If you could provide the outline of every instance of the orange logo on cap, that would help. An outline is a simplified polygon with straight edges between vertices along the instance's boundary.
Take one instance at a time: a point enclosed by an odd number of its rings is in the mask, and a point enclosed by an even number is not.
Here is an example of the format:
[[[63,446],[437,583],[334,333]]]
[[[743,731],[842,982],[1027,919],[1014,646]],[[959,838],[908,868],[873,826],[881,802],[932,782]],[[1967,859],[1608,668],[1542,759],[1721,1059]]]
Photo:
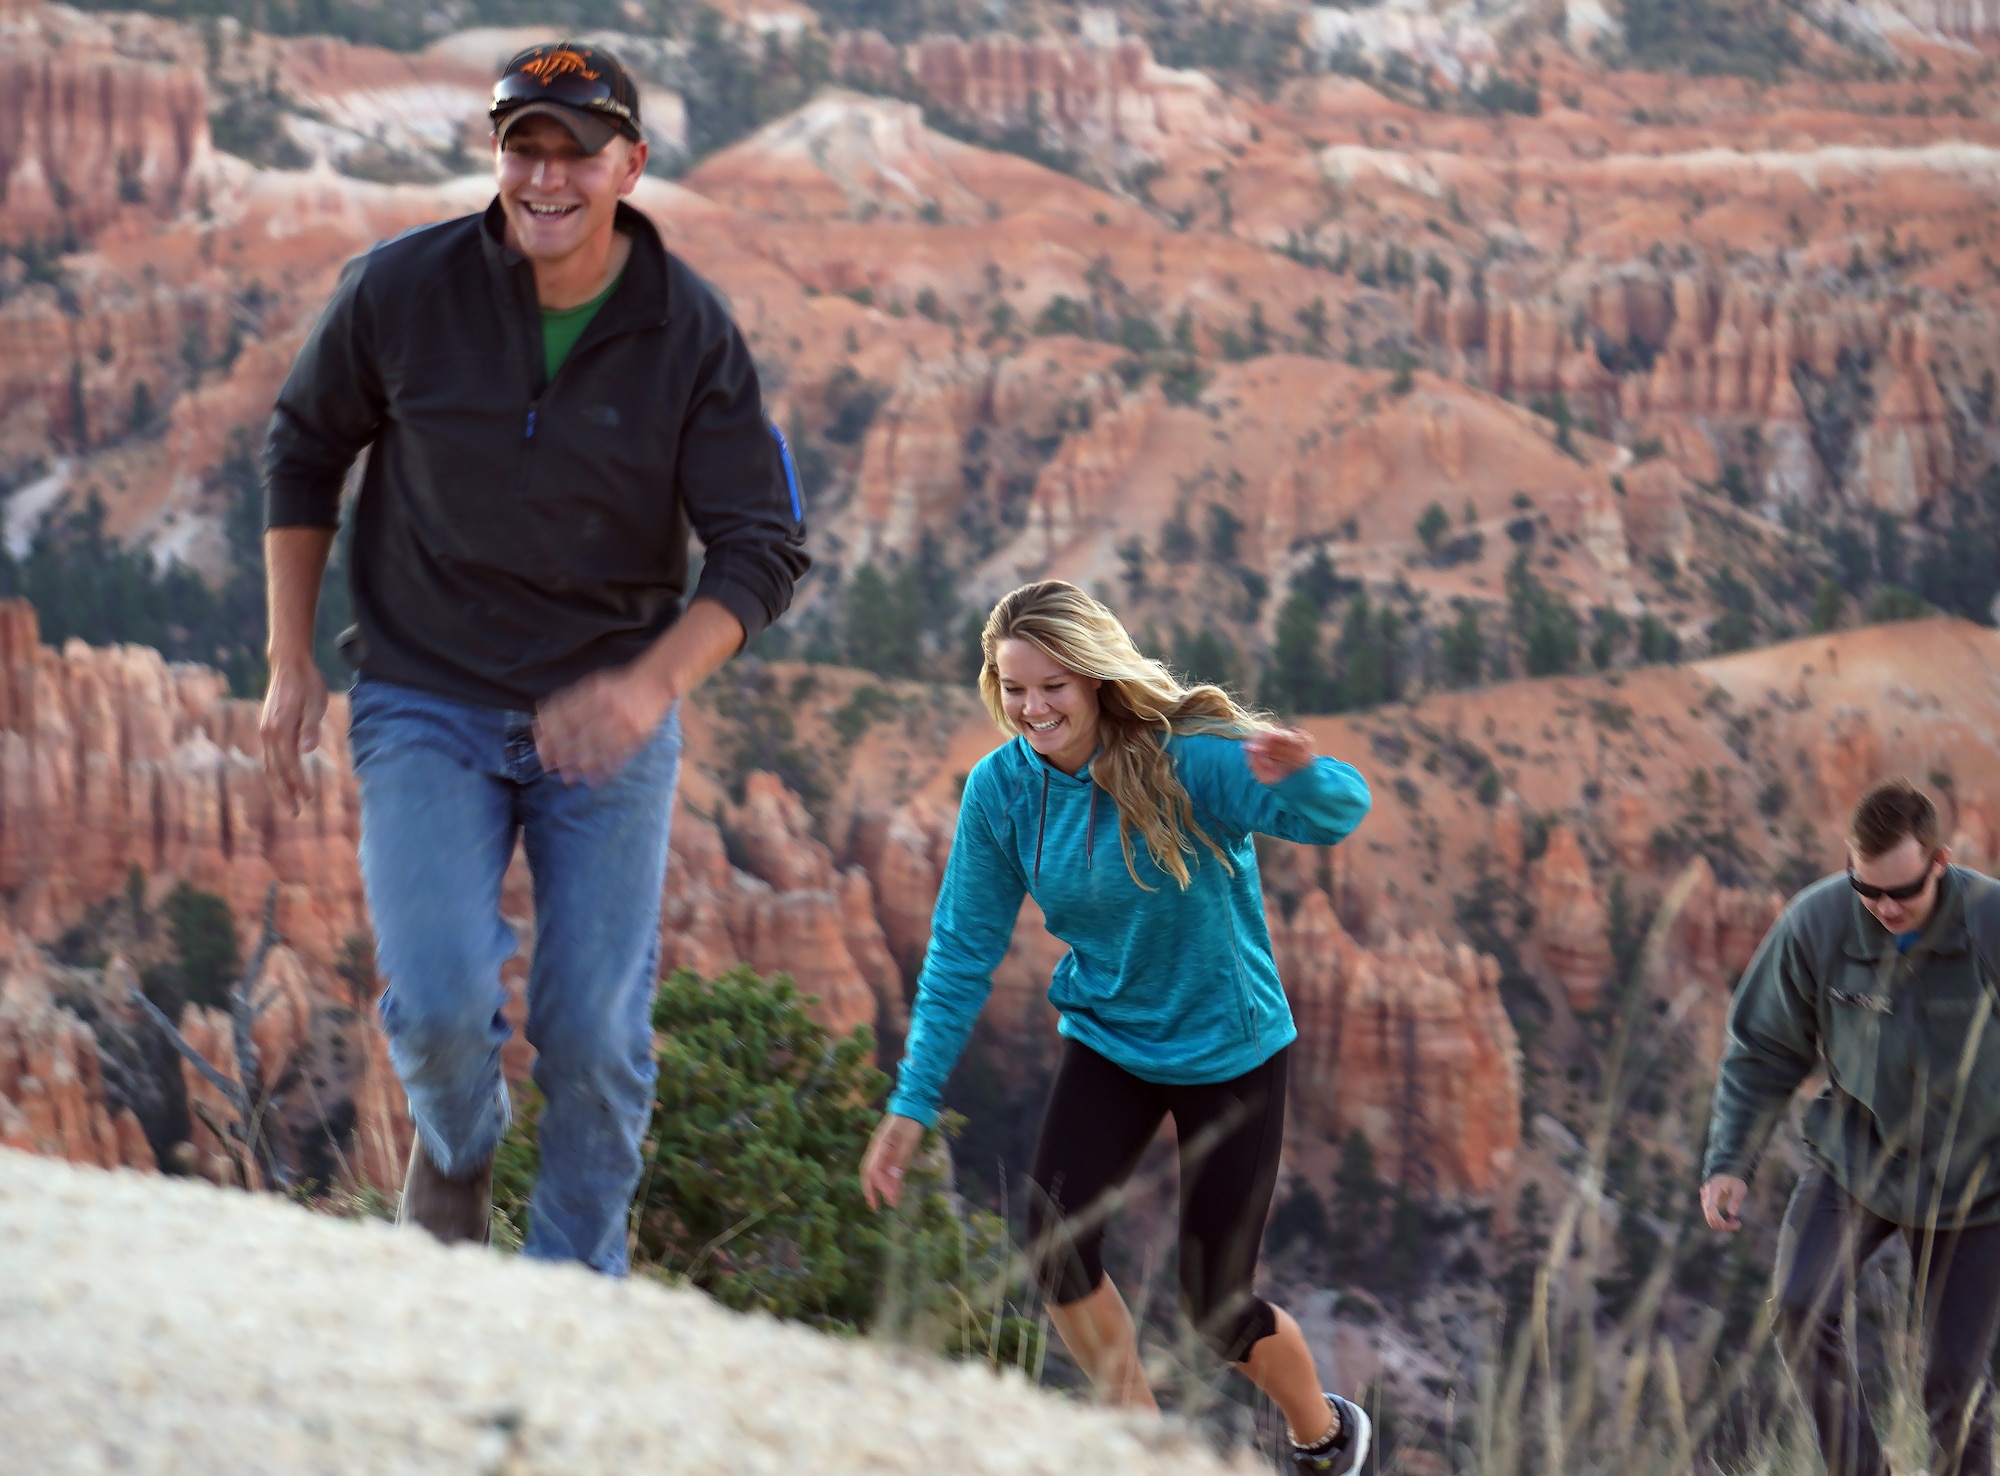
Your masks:
[[[578,74],[587,80],[598,80],[601,74],[591,69],[584,55],[563,47],[534,58],[522,64],[519,70],[532,76],[545,85],[562,75]]]

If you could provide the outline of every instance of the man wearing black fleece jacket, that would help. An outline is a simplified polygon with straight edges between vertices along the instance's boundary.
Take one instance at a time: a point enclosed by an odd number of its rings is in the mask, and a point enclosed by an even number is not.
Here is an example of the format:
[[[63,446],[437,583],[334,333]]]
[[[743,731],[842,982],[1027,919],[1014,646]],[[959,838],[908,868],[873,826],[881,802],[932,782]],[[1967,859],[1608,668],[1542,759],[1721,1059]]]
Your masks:
[[[385,981],[381,1015],[417,1128],[401,1215],[447,1241],[485,1238],[493,1153],[509,1114],[498,1058],[509,1033],[500,969],[515,943],[498,910],[501,880],[520,837],[534,878],[537,929],[526,1020],[542,1096],[541,1159],[525,1253],[624,1272],[625,1224],[655,1080],[648,1013],[658,962],[659,912],[680,746],[677,701],[785,609],[807,565],[799,488],[784,440],[768,422],[750,352],[713,291],[665,250],[649,220],[625,204],[647,160],[635,87],[603,49],[565,43],[525,50],[503,69],[492,106],[498,196],[484,213],[414,231],[351,262],[280,393],[266,450],[271,677],[262,724],[269,781],[294,812],[313,797],[308,766],[328,697],[311,655],[316,602],[352,461],[369,453],[355,508],[351,573],[357,625],[342,642],[357,669],[349,732],[361,800],[361,862]],[[688,598],[689,529],[703,539],[702,575]]]

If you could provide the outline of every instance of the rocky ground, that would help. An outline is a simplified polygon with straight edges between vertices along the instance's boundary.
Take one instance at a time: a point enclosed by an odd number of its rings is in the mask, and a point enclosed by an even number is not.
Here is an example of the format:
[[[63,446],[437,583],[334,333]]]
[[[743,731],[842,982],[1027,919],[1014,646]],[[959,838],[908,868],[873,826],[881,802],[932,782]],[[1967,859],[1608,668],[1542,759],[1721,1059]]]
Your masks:
[[[8,1429],[4,1468],[24,1472],[250,1473],[465,1472],[599,1476],[642,1469],[694,1473],[1024,1473],[1138,1469],[1175,1476],[1225,1471],[1192,1432],[1106,1416],[1031,1390],[1021,1379],[726,1312],[700,1294],[438,1245],[379,1224],[337,1222],[276,1201],[177,1182],[77,1169],[0,1149],[0,1419]]]

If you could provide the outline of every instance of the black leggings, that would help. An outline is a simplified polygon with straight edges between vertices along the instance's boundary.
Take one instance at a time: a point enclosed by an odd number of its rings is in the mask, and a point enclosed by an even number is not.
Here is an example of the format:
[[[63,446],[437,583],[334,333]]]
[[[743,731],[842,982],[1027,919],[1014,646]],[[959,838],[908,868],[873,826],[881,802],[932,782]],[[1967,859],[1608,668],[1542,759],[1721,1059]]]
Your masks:
[[[1278,1171],[1284,1124],[1287,1049],[1236,1079],[1212,1084],[1177,1086],[1145,1082],[1074,1040],[1066,1040],[1035,1150],[1028,1220],[1030,1255],[1043,1294],[1056,1305],[1072,1304],[1094,1292],[1103,1281],[1102,1246],[1106,1221],[1166,1113],[1175,1118],[1180,1168],[1179,1277],[1182,1309],[1206,1344],[1226,1362],[1243,1363],[1254,1343],[1276,1331],[1275,1312],[1252,1291],[1259,1250]]]

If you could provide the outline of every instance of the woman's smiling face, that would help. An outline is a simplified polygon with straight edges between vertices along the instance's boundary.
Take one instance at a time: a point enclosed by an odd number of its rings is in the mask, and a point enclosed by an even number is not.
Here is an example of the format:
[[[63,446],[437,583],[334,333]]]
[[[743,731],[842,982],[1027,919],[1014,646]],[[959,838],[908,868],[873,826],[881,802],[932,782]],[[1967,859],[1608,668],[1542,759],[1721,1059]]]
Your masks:
[[[1066,773],[1076,774],[1097,748],[1100,680],[1070,672],[1026,639],[1012,638],[1000,642],[995,654],[1005,715],[1041,757]]]

